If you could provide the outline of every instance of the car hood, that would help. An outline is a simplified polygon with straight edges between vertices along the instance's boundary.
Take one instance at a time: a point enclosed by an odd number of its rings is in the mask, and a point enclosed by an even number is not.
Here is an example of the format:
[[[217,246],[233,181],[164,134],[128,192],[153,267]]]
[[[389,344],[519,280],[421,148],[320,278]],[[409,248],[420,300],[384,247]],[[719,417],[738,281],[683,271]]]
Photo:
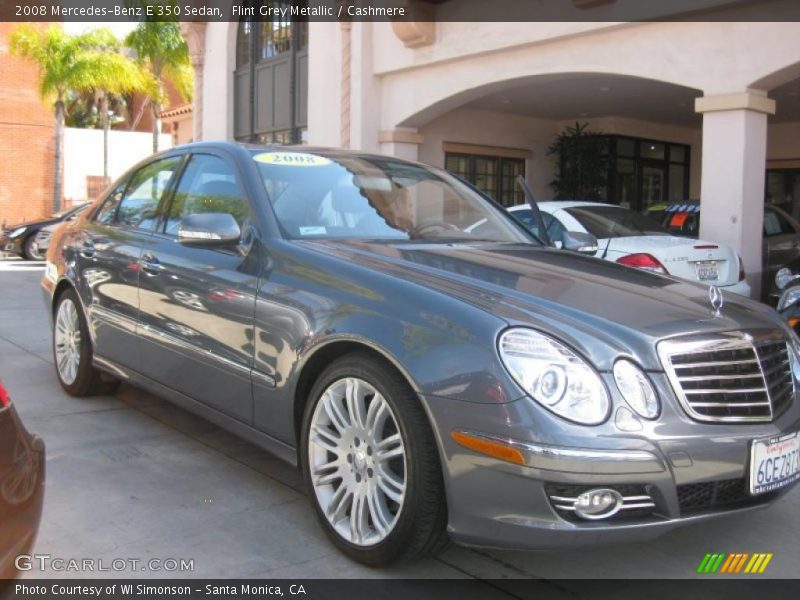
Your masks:
[[[646,369],[662,370],[654,347],[659,340],[678,336],[746,329],[779,329],[777,315],[768,307],[736,295],[725,293],[721,314],[716,316],[709,300],[709,288],[565,251],[514,244],[440,244],[315,241],[304,243],[353,263],[414,283],[476,306],[512,325],[527,325],[555,334],[588,356],[599,370],[608,370],[619,355],[634,356]]]
[[[25,227],[29,228],[33,227],[40,228],[47,225],[57,223],[62,219],[49,217],[49,218],[30,221],[27,222],[14,224],[15,225],[6,226],[5,230],[9,232],[14,230],[20,227]]]

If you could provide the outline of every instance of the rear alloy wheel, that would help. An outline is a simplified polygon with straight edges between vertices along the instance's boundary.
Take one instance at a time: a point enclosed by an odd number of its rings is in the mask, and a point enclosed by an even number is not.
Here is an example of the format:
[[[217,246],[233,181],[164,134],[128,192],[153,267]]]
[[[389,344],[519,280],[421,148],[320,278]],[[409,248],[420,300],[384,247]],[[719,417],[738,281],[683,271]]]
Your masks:
[[[80,304],[74,291],[70,289],[63,292],[59,298],[55,316],[53,332],[53,354],[57,375],[60,383],[66,392],[73,396],[85,396],[97,394],[109,394],[114,392],[120,383],[116,380],[104,380],[100,372],[92,366],[92,348],[85,319],[80,308]]]
[[[446,538],[444,531],[446,517],[441,470],[432,432],[419,402],[402,377],[386,365],[369,355],[353,355],[338,360],[323,373],[313,391],[304,422],[303,457],[304,474],[319,518],[334,543],[353,559],[374,566],[421,556],[436,550]]]
[[[36,235],[34,234],[28,237],[25,241],[23,247],[23,255],[26,260],[44,260],[44,254],[39,251],[38,246],[36,242]]]

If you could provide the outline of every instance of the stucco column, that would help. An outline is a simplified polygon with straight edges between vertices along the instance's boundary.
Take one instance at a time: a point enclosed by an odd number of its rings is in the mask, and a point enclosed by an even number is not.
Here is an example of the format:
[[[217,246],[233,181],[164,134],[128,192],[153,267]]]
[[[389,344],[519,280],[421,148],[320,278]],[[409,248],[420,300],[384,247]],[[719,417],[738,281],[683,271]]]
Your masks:
[[[408,128],[397,128],[397,129],[385,131],[380,131],[378,135],[379,149],[380,153],[414,161],[418,160],[419,148],[425,138],[414,129]]]
[[[197,141],[203,139],[202,123],[203,103],[203,82],[205,47],[205,33],[208,22],[182,22],[181,26],[184,37],[187,43],[194,75],[193,114],[193,127],[192,140]]]
[[[775,103],[764,94],[746,91],[746,93],[701,97],[696,100],[696,111],[703,114],[703,133],[700,238],[729,244],[741,255],[754,298],[760,298],[762,267],[762,240],[768,115],[775,113]]]

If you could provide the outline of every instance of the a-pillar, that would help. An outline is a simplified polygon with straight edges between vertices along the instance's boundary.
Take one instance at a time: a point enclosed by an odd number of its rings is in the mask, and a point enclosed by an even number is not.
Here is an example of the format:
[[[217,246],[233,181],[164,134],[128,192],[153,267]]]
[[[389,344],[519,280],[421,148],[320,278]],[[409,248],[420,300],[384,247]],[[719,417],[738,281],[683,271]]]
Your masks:
[[[762,243],[768,115],[775,113],[775,102],[759,92],[750,91],[741,93],[700,97],[696,101],[695,110],[703,115],[701,205],[700,239],[729,244],[741,255],[754,298],[760,298],[762,271]]]

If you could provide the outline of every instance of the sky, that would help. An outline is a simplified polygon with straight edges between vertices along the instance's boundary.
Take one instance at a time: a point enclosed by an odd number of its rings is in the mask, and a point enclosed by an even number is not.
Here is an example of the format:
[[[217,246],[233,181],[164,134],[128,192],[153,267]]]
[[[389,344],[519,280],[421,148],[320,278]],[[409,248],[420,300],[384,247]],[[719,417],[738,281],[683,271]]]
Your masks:
[[[71,34],[81,33],[87,30],[98,28],[106,27],[112,31],[116,36],[122,39],[136,26],[136,22],[63,22],[63,30]]]

